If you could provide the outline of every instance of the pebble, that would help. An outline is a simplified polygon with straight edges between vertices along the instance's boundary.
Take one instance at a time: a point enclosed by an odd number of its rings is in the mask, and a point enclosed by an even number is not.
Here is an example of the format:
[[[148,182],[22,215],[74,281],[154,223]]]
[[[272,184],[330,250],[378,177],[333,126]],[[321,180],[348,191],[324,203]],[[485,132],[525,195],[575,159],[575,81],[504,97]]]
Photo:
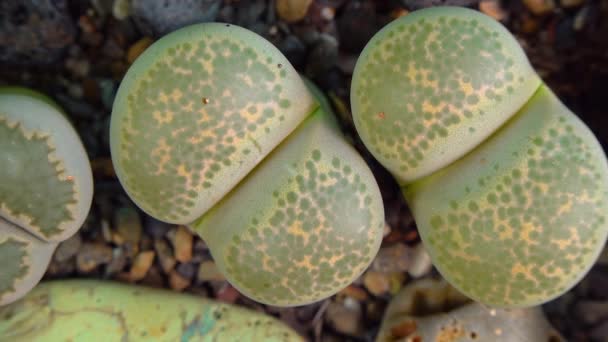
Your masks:
[[[82,240],[80,234],[76,233],[71,237],[69,239],[65,240],[60,243],[55,251],[53,258],[56,261],[60,263],[64,262],[75,256],[79,251],[82,245]]]
[[[352,336],[358,336],[362,334],[362,311],[358,302],[354,301],[357,304],[354,304],[350,301],[346,301],[342,303],[331,301],[326,311],[325,316],[326,321],[338,332]]]
[[[414,250],[402,243],[397,243],[390,246],[381,248],[372,264],[373,269],[377,271],[386,273],[395,272],[403,272],[408,271],[411,263],[414,252]]]
[[[160,288],[165,288],[165,279],[160,270],[154,265],[152,265],[148,271],[145,276],[141,281],[142,286],[143,285],[150,286]]]
[[[46,271],[45,275],[52,277],[64,277],[72,275],[76,268],[74,259],[61,262],[59,262],[53,259],[49,264]]]
[[[155,257],[155,251],[143,251],[136,256],[131,267],[129,274],[129,280],[133,282],[143,279],[150,268],[151,267]]]
[[[68,11],[68,0],[42,0],[34,1],[12,0],[1,0],[0,5],[0,61],[4,68],[6,63],[20,65],[49,65],[60,59],[69,45],[75,40],[76,32],[76,27]]]
[[[359,301],[366,301],[369,297],[369,296],[365,290],[358,286],[351,284],[337,293],[338,297],[348,297],[353,298]]]
[[[413,249],[411,258],[411,262],[409,267],[408,272],[412,277],[417,278],[421,277],[425,275],[431,271],[432,267],[432,262],[430,257],[426,251],[422,243],[418,243]]]
[[[109,177],[110,178],[116,178],[115,170],[114,170],[111,158],[107,157],[98,158],[91,160],[91,168],[96,179],[99,178]]]
[[[287,22],[292,23],[302,20],[306,15],[313,0],[276,0],[276,9],[279,17]]]
[[[574,311],[574,317],[576,317],[585,323],[591,325],[593,325],[608,317],[608,301],[599,301],[581,300],[575,304]]]
[[[178,272],[174,270],[169,275],[169,284],[171,288],[177,291],[182,291],[186,288],[191,285],[191,280],[183,276]]]
[[[159,239],[165,237],[170,230],[172,226],[169,224],[158,220],[148,215],[144,215],[144,229],[145,233],[149,235],[155,239]]]
[[[124,245],[127,256],[132,257],[139,252],[139,243],[141,239],[143,230],[139,213],[132,207],[123,207],[117,209],[114,214],[114,220],[116,227],[116,231],[113,235],[113,241],[118,245]]]
[[[221,287],[216,293],[215,295],[217,300],[223,302],[232,304],[236,302],[236,301],[241,295],[235,288],[228,283],[224,282]]]
[[[193,240],[193,236],[187,228],[183,226],[179,226],[175,232],[175,234],[172,240],[173,243],[175,259],[180,262],[189,262],[192,258],[193,254],[192,252]]]
[[[607,320],[593,328],[590,332],[591,341],[598,342],[607,342],[608,340],[608,320]]]
[[[554,10],[555,8],[555,1],[553,0],[523,0],[524,5],[534,14],[537,15],[543,15],[548,13]]]
[[[498,21],[502,21],[508,18],[508,13],[503,9],[499,0],[482,0],[479,4],[479,10],[483,13],[493,18]]]
[[[237,25],[247,28],[256,32],[260,33],[265,30],[259,30],[266,25],[260,20],[262,15],[266,9],[266,0],[249,0],[247,1],[239,1],[234,5],[236,9],[236,14],[234,19]]]
[[[313,78],[325,73],[337,63],[338,59],[338,42],[334,37],[323,32],[320,36],[318,41],[310,53],[306,67],[306,71],[307,75]]]
[[[107,110],[111,110],[112,108],[117,89],[117,84],[111,79],[106,78],[102,78],[97,82],[100,93],[100,98],[103,105]]]
[[[371,270],[368,270],[363,277],[363,283],[364,285],[370,293],[376,296],[381,296],[389,292],[391,288],[391,285],[389,277],[387,274]]]
[[[77,268],[80,273],[87,273],[91,272],[96,269],[100,265],[109,263],[112,259],[112,250],[107,244],[101,243],[84,243],[79,250],[76,260]]]
[[[127,52],[126,58],[128,63],[131,64],[151,45],[154,41],[152,38],[148,37],[144,37],[139,40],[130,46]]]
[[[288,35],[279,43],[277,47],[295,68],[301,68],[305,64],[306,60],[306,47],[300,39],[294,35]]]
[[[154,248],[158,256],[161,268],[162,268],[163,272],[168,274],[175,267],[176,261],[173,255],[173,251],[169,245],[165,240],[161,238],[162,239],[154,239]]]
[[[189,263],[181,263],[174,269],[182,276],[190,280],[193,279],[197,272],[197,265],[191,262],[187,262]]]
[[[471,6],[477,4],[480,0],[400,0],[408,9],[413,10],[429,7],[440,6]]]
[[[138,28],[144,35],[156,37],[162,36],[180,28],[191,24],[215,21],[220,8],[221,0],[168,0],[160,1],[138,0],[131,0],[131,6],[130,13]]]
[[[373,2],[363,2],[353,1],[347,5],[337,20],[337,27],[340,38],[340,48],[345,51],[356,54],[360,53],[367,43],[379,29],[376,16],[376,9]]]
[[[127,263],[127,256],[122,247],[115,247],[112,252],[112,259],[106,267],[105,271],[105,275],[108,276],[121,272],[125,267]]]
[[[208,260],[202,262],[199,266],[197,276],[198,282],[215,281],[222,281],[226,280],[224,275],[219,271],[214,261]]]
[[[65,62],[65,66],[68,71],[74,76],[78,78],[83,78],[89,75],[90,69],[90,64],[88,60],[83,58],[68,58]]]
[[[112,13],[115,18],[119,20],[123,20],[128,18],[130,15],[130,8],[131,10],[130,0],[114,0],[114,2],[112,8]]]

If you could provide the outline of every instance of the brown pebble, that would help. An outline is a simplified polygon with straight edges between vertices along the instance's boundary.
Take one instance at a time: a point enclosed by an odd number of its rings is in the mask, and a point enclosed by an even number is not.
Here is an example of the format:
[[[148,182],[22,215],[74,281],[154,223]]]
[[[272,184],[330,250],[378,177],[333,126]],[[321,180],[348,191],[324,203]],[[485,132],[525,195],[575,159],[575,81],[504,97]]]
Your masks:
[[[524,5],[535,15],[543,15],[549,13],[555,9],[555,0],[523,0]]]
[[[152,38],[148,37],[144,37],[139,40],[130,46],[127,52],[127,61],[130,65],[131,64],[154,42]]]
[[[179,226],[175,234],[173,241],[174,251],[175,255],[175,259],[181,262],[189,262],[192,258],[193,235],[191,233],[187,228],[183,226]]]
[[[276,0],[276,9],[278,14],[280,18],[289,23],[297,22],[305,17],[313,0]]]
[[[483,13],[493,18],[498,21],[501,21],[507,19],[507,14],[503,8],[498,0],[482,0],[479,4],[479,10]]]
[[[144,285],[159,288],[165,288],[165,278],[162,273],[157,266],[153,264],[148,271],[145,276],[141,281],[141,284]]]
[[[155,239],[154,244],[154,248],[157,254],[159,259],[160,265],[164,273],[169,274],[173,269],[176,263],[176,261],[173,256],[173,252],[171,248],[167,242],[163,239]]]
[[[199,266],[198,271],[197,278],[199,282],[212,281],[224,281],[225,279],[224,275],[218,270],[216,265],[214,261],[209,260],[202,262]]]
[[[368,299],[369,297],[366,291],[363,289],[357,286],[351,284],[342,290],[338,293],[338,296],[344,296],[353,298],[359,301],[364,301]]]
[[[332,301],[327,308],[325,315],[326,321],[338,332],[352,336],[359,336],[362,332],[362,314],[360,306],[356,305],[349,305],[345,302],[344,304]]]
[[[411,248],[402,243],[397,243],[383,248],[381,248],[373,262],[372,266],[374,270],[385,273],[392,272],[402,272],[407,271],[410,266],[413,252]]]
[[[112,249],[107,245],[103,243],[84,243],[80,249],[76,259],[78,271],[82,273],[88,273],[96,269],[99,265],[107,263],[111,261],[112,257]]]
[[[190,286],[191,282],[191,280],[187,278],[182,276],[181,274],[174,270],[169,275],[169,283],[171,288],[177,291],[181,291]]]
[[[111,158],[107,157],[103,157],[101,158],[97,158],[91,161],[91,166],[93,173],[95,177],[104,178],[102,177],[116,178],[115,170],[114,170]]]
[[[152,265],[155,257],[155,251],[145,251],[138,254],[135,258],[132,266],[130,270],[129,276],[131,281],[137,281],[142,279],[146,274]]]
[[[369,292],[376,296],[381,296],[389,292],[391,286],[389,276],[383,273],[371,270],[369,270],[364,274],[363,279],[364,286],[368,289]]]
[[[240,293],[233,287],[228,283],[226,281],[221,288],[217,291],[216,295],[216,299],[223,302],[228,303],[235,303],[238,298],[240,297]]]
[[[410,319],[406,319],[391,327],[391,336],[395,339],[399,339],[407,337],[416,332],[417,326],[416,322]]]

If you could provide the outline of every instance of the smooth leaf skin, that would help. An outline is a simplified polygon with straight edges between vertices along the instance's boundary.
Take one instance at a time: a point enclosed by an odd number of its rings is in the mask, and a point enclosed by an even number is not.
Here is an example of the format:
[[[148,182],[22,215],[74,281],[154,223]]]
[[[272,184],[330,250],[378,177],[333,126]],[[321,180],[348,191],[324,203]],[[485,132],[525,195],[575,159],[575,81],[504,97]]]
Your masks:
[[[282,54],[272,44],[248,30],[232,25],[216,23],[205,23],[184,28],[167,35],[148,48],[130,68],[120,86],[113,107],[111,123],[111,153],[118,177],[129,195],[139,207],[152,216],[167,222],[185,224],[191,223],[208,210],[226,194],[309,115],[313,112],[317,105],[297,73]]]
[[[369,150],[397,179],[403,185],[436,171],[456,160],[477,146],[513,115],[529,98],[540,85],[540,81],[518,43],[504,27],[493,19],[474,10],[452,7],[438,7],[413,12],[390,23],[372,38],[361,54],[353,75],[351,99],[354,122],[363,142]]]
[[[27,293],[37,284],[44,274],[57,244],[45,242],[24,231],[24,230],[5,220],[0,217],[0,259],[2,262],[0,276],[0,305],[8,304],[18,299]]]
[[[566,292],[585,275],[599,255],[608,234],[608,165],[601,147],[589,129],[557,99],[549,89],[543,85],[517,115],[478,148],[448,167],[406,188],[405,194],[418,226],[422,238],[436,267],[448,281],[468,296],[485,304],[500,307],[520,307],[540,304]]]
[[[88,158],[77,134],[57,105],[46,96],[25,88],[0,88],[0,270],[0,305],[10,303],[28,292],[43,276],[57,243],[71,236],[80,228],[88,213],[91,204],[93,188],[92,175]]]
[[[92,199],[92,175],[87,155],[77,134],[66,118],[48,98],[31,90],[19,88],[0,88],[0,166],[0,212],[0,216],[12,222],[45,241],[59,242],[71,236],[83,223],[88,213]]]
[[[326,113],[320,109],[309,118],[217,205],[193,225],[193,229],[202,236],[207,243],[218,266],[236,288],[243,293],[259,302],[283,306],[305,305],[332,295],[356,279],[372,261],[378,250],[382,237],[384,218],[381,196],[373,175],[363,160],[344,139]]]
[[[92,280],[67,280],[42,283],[21,300],[0,309],[0,340],[19,342],[50,341],[184,341],[304,341],[301,337],[278,320],[252,311],[190,295],[132,285]]]
[[[422,341],[494,341],[498,342],[525,341],[562,341],[559,335],[546,319],[540,307],[521,309],[490,309],[478,303],[470,303],[460,294],[445,282],[431,279],[423,279],[407,286],[391,300],[385,313],[376,342],[413,341],[416,337]],[[393,334],[404,330],[398,328],[404,326],[414,327],[411,333],[406,337],[399,338]]]

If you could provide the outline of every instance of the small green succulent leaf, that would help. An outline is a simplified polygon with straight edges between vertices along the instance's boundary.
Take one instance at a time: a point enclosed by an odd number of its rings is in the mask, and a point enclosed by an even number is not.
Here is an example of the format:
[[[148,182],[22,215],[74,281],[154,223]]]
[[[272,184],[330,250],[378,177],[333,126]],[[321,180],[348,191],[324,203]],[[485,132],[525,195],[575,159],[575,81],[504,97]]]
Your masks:
[[[42,277],[51,258],[53,252],[57,244],[44,242],[4,219],[0,218],[0,259],[2,262],[0,276],[0,306],[13,302],[31,290],[38,282]]]
[[[317,106],[297,73],[282,54],[270,43],[254,33],[233,25],[214,23],[207,23],[183,28],[164,37],[148,48],[129,69],[119,89],[113,108],[111,124],[111,144],[112,156],[118,177],[131,198],[147,213],[163,221],[185,224],[192,222],[209,209],[227,193],[308,116]]]
[[[549,89],[543,85],[527,104],[504,126],[478,148],[448,167],[409,186],[405,192],[423,240],[435,265],[444,277],[465,294],[480,302],[497,307],[519,307],[540,304],[564,293],[582,278],[597,258],[608,234],[608,165],[601,147],[589,129],[557,99]]]
[[[21,300],[0,309],[0,340],[15,341],[146,341],[150,340],[159,341],[303,341],[301,337],[278,320],[252,311],[199,297],[162,290],[116,283],[88,280],[71,280],[42,283]]]
[[[373,259],[380,245],[384,223],[383,207],[378,187],[370,170],[362,159],[327,119],[327,115],[320,108],[310,117],[229,194],[198,221],[193,224],[193,229],[205,239],[218,266],[233,285],[246,295],[260,302],[284,306],[303,305],[328,297],[349,284],[360,275]]]
[[[32,234],[46,241],[58,242],[72,235],[81,225],[88,213],[92,198],[92,176],[87,156],[78,136],[65,117],[49,99],[30,90],[17,88],[0,89],[0,169],[0,216],[18,225]]]
[[[363,51],[354,71],[351,94],[353,116],[357,130],[368,149],[403,185],[434,172],[466,154],[490,135],[513,115],[530,97],[540,84],[540,79],[533,70],[519,44],[503,26],[491,18],[469,9],[450,7],[439,7],[414,12],[392,22],[374,36]]]
[[[406,287],[392,300],[387,309],[376,342],[395,341],[410,341],[418,339],[422,341],[510,341],[564,341],[546,319],[540,307],[508,310],[500,309],[490,309],[478,303],[466,304],[453,288],[444,282],[428,279],[416,282]]]

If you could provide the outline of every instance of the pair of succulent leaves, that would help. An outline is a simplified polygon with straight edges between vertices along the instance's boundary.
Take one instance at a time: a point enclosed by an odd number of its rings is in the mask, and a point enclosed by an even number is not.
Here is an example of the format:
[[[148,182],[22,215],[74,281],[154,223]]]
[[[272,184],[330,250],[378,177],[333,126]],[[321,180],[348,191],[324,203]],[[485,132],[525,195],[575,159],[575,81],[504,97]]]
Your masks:
[[[400,180],[426,246],[440,273],[464,294],[484,303],[503,307],[536,305],[563,293],[583,276],[598,255],[608,232],[605,221],[607,170],[604,154],[592,134],[541,82],[513,37],[500,24],[477,12],[453,7],[417,11],[388,25],[372,39],[363,52],[354,73],[351,96],[355,125],[368,150]],[[168,222],[188,225],[205,239],[220,269],[239,290],[258,301],[278,305],[300,305],[329,296],[355,279],[371,261],[380,245],[384,215],[379,191],[370,170],[337,130],[322,95],[313,96],[287,60],[269,43],[247,30],[224,24],[202,24],[182,29],[159,40],[136,61],[121,84],[112,112],[111,149],[118,177],[132,199],[148,214]]]

